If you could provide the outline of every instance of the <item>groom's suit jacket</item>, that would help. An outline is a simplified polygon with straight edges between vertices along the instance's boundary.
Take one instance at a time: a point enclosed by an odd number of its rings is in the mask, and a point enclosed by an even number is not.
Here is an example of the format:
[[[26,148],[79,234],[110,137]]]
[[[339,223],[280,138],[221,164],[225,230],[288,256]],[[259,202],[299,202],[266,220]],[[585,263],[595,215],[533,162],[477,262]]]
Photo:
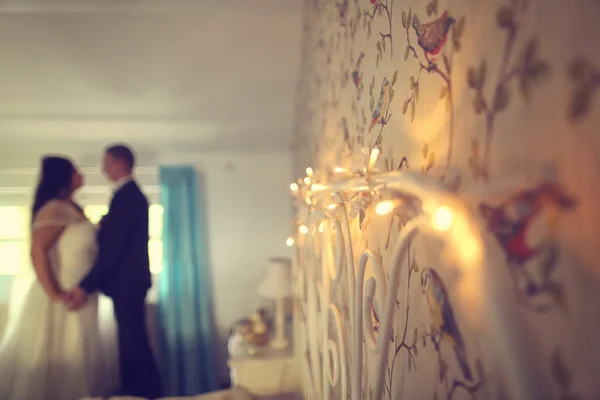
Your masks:
[[[124,291],[134,291],[144,295],[151,286],[151,276],[149,264],[148,242],[149,238],[148,223],[149,204],[146,198],[136,183],[132,179],[116,191],[111,201],[108,213],[101,221],[98,233],[98,255],[95,264],[84,279],[80,282],[80,287],[89,293],[99,290],[112,297]]]

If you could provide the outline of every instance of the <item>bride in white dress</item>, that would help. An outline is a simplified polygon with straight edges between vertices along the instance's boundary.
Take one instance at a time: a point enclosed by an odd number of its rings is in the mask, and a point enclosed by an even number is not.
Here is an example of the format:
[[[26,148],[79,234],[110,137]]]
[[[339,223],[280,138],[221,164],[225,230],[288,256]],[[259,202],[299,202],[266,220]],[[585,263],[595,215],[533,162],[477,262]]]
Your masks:
[[[69,312],[64,303],[67,299],[66,293],[84,277],[94,263],[97,253],[96,235],[95,228],[87,219],[80,208],[72,200],[72,194],[82,185],[82,178],[71,162],[63,157],[44,157],[42,164],[42,170],[33,208],[32,237],[32,263],[36,278],[26,285],[20,287],[21,293],[14,291],[7,328],[0,344],[0,400],[75,400],[87,397],[98,396],[104,397],[114,393],[118,385],[118,365],[116,349],[108,344],[108,339],[99,324],[98,295],[90,296],[86,306],[75,312]]]

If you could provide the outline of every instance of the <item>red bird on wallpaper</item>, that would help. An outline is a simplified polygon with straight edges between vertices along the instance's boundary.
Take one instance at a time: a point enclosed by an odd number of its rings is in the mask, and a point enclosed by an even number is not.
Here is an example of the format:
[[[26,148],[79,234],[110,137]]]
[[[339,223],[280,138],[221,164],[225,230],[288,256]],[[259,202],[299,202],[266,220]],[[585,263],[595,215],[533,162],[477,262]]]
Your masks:
[[[559,211],[564,210],[570,210],[576,207],[577,201],[556,184],[546,183],[534,189],[521,192],[509,198],[497,207],[493,207],[482,203],[479,208],[487,224],[488,230],[493,234],[505,253],[508,263],[512,266],[521,267],[519,269],[526,281],[526,291],[528,295],[533,295],[538,291],[539,287],[525,269],[524,264],[540,253],[546,241],[535,243],[532,239],[532,228],[543,214],[547,217],[550,228],[554,227]],[[544,232],[546,237],[553,232]]]
[[[445,44],[451,27],[456,20],[449,15],[446,9],[439,18],[427,23],[421,24],[417,15],[414,15],[412,22],[412,26],[416,32],[419,46],[424,50],[425,57],[430,64],[434,62],[436,57],[438,56]]]

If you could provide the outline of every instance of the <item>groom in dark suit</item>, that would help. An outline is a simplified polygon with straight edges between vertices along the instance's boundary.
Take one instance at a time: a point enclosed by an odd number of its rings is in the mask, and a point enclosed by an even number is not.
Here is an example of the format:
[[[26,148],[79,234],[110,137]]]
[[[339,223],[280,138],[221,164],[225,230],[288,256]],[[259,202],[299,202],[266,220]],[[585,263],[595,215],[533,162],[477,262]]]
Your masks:
[[[132,152],[126,145],[115,145],[105,148],[103,169],[108,178],[116,185],[108,213],[101,221],[98,236],[99,253],[95,264],[88,274],[70,294],[69,308],[75,310],[84,305],[89,294],[99,290],[112,298],[118,330],[121,388],[122,395],[143,397],[153,399],[161,397],[160,377],[147,334],[145,316],[145,300],[147,292],[152,285],[149,264],[148,242],[149,238],[148,201],[132,177],[135,160]]]

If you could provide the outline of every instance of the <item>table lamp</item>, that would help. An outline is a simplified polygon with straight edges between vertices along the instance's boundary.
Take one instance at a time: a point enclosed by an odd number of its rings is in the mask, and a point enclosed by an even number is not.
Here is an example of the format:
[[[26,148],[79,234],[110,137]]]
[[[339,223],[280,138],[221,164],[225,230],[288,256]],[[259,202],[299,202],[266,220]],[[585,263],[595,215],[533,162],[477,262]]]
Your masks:
[[[283,349],[287,348],[289,344],[286,335],[284,300],[292,295],[291,274],[291,261],[287,258],[271,258],[264,279],[258,288],[258,294],[263,297],[274,299],[276,303],[275,318],[275,334],[270,344],[272,348]]]

